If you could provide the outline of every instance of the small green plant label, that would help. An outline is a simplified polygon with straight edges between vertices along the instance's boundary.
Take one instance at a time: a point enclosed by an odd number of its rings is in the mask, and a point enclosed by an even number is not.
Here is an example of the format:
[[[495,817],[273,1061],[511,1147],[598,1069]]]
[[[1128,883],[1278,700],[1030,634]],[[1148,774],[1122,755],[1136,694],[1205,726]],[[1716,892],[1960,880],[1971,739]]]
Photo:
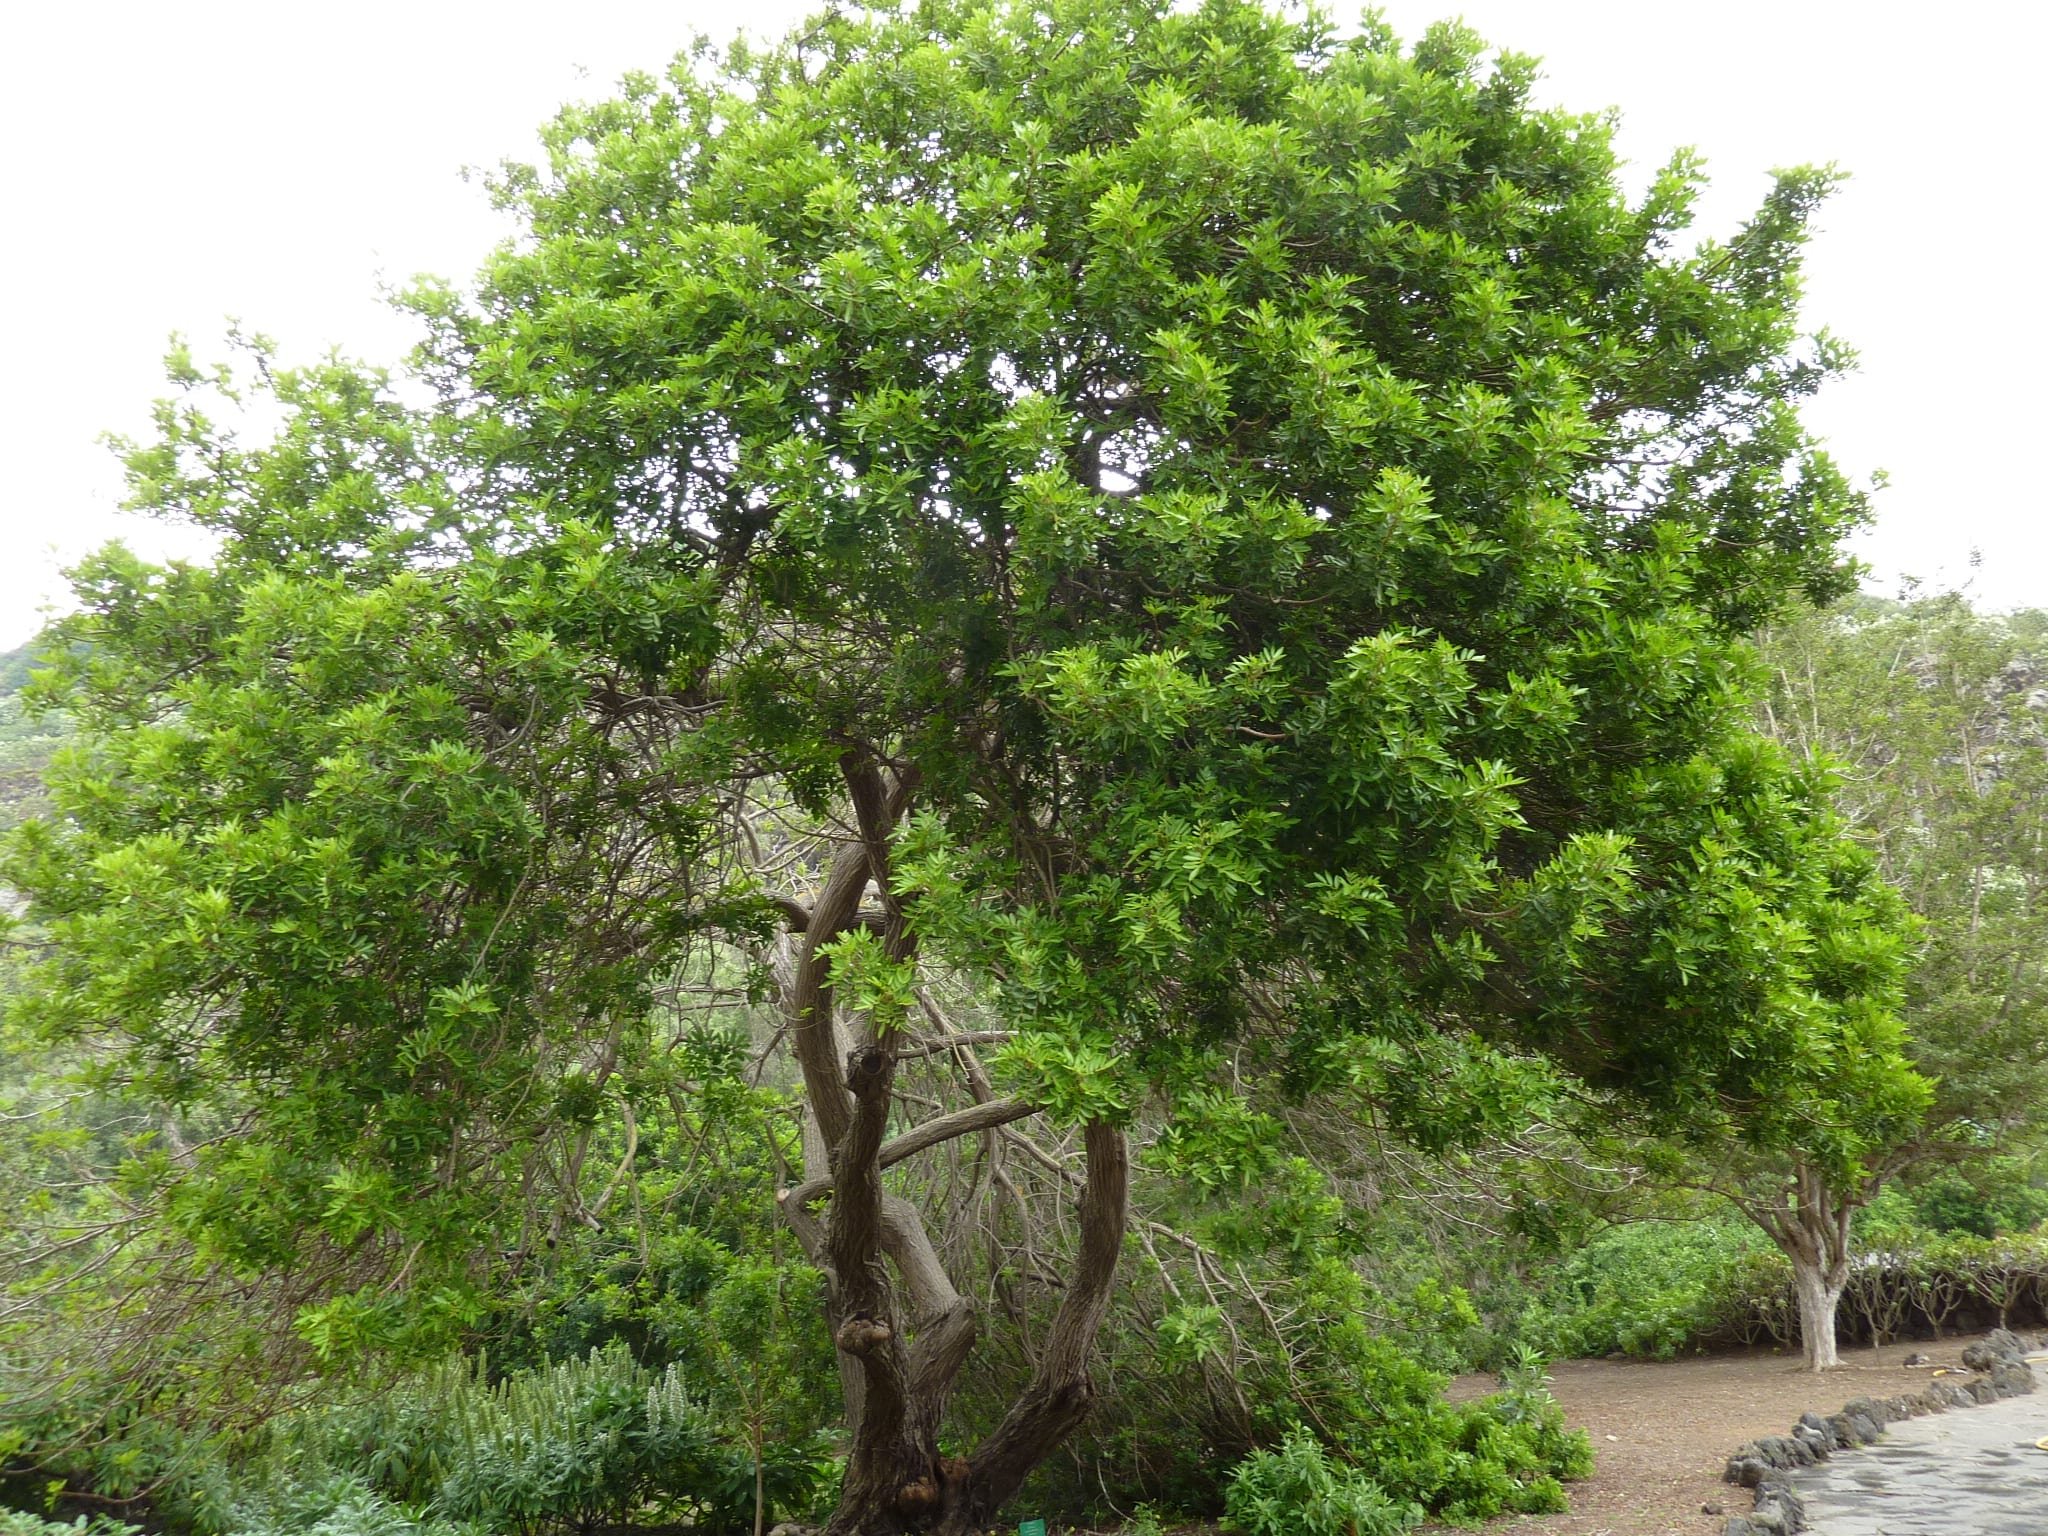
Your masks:
[[[1042,1519],[1030,1519],[1020,1522],[1018,1529],[1018,1536],[1047,1536],[1047,1522]]]

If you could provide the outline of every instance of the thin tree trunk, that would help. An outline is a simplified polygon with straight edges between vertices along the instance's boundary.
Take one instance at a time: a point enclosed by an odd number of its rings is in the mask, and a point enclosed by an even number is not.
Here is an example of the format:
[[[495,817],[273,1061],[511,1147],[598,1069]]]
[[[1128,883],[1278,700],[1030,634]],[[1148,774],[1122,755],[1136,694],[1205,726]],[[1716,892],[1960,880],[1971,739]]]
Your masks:
[[[986,1529],[1031,1473],[1085,1420],[1095,1393],[1088,1367],[1113,1288],[1128,1217],[1128,1145],[1121,1129],[1095,1122],[1085,1128],[1086,1180],[1080,1198],[1081,1241],[1074,1272],[1052,1324],[1033,1377],[999,1425],[948,1482],[943,1516],[933,1528],[934,1536],[969,1536]]]
[[[1079,1199],[1080,1251],[1032,1377],[997,1428],[968,1458],[941,1458],[938,1446],[947,1401],[976,1336],[974,1310],[943,1285],[951,1305],[918,1306],[919,1326],[907,1347],[897,1326],[893,1292],[878,1262],[885,1231],[918,1219],[905,1202],[843,1185],[834,1200],[833,1264],[865,1277],[844,1287],[850,1305],[837,1339],[842,1352],[856,1356],[866,1378],[866,1411],[848,1461],[839,1507],[827,1527],[828,1536],[901,1536],[909,1531],[964,1536],[985,1530],[1033,1469],[1053,1453],[1085,1418],[1095,1395],[1088,1368],[1111,1294],[1127,1221],[1129,1152],[1121,1129],[1093,1123],[1084,1130],[1087,1175]],[[862,1058],[870,1047],[857,1051],[849,1073],[858,1102],[869,1098],[879,1069]],[[913,1257],[897,1259],[913,1297],[935,1282],[924,1264]],[[863,1268],[855,1259],[862,1248],[877,1257]],[[929,1252],[918,1224],[915,1240]],[[855,1136],[865,1116],[856,1111]]]
[[[765,1536],[765,1519],[766,1509],[765,1496],[764,1449],[759,1430],[757,1426],[754,1448],[754,1517],[753,1536]]]

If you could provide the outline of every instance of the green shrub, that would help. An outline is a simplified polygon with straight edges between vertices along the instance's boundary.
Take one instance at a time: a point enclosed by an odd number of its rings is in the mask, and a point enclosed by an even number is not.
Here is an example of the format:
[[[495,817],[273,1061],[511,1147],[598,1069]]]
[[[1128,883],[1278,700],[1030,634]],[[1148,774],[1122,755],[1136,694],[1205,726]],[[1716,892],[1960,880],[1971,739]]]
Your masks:
[[[1422,1254],[1368,1275],[1346,1208],[1310,1170],[1286,1164],[1250,1200],[1268,1219],[1248,1220],[1239,1203],[1175,1213],[1199,1232],[1256,1297],[1215,1286],[1197,1269],[1176,1290],[1139,1268],[1103,1338],[1105,1391],[1068,1455],[1047,1464],[1028,1492],[1035,1507],[1081,1524],[1115,1519],[1101,1501],[1104,1487],[1191,1517],[1214,1514],[1225,1501],[1227,1469],[1254,1452],[1279,1445],[1294,1426],[1309,1422],[1344,1461],[1364,1468],[1389,1499],[1459,1521],[1561,1508],[1563,1483],[1586,1474],[1591,1455],[1582,1435],[1567,1430],[1542,1388],[1540,1366],[1524,1391],[1482,1403],[1448,1403],[1448,1370],[1472,1358],[1465,1340],[1482,1329],[1469,1297]],[[1426,1354],[1417,1333],[1437,1336],[1441,1347]],[[975,1386],[962,1392],[971,1410],[981,1405]],[[1020,1366],[1001,1362],[1009,1380]],[[1160,1244],[1168,1263],[1180,1255]]]
[[[2030,1160],[2000,1156],[1969,1167],[1940,1167],[1907,1185],[1887,1185],[1856,1218],[1858,1240],[1891,1244],[1901,1241],[1917,1244],[1937,1235],[1965,1234],[1985,1239],[2029,1233],[2048,1219],[2048,1190],[2039,1185],[2040,1172]]]
[[[1612,1227],[1570,1255],[1524,1310],[1517,1329],[1524,1339],[1558,1356],[1596,1356],[1617,1352],[1663,1359],[1684,1351],[1736,1343],[1790,1345],[1798,1337],[1789,1265],[1759,1232],[1735,1218],[1642,1223]],[[2048,1228],[1982,1237],[1968,1230],[1933,1231],[1923,1220],[1922,1191],[1887,1190],[1859,1214],[1855,1236],[1857,1257],[1836,1321],[1843,1341],[1878,1340],[1992,1324],[2029,1325],[2048,1303]],[[1963,1186],[1936,1180],[1929,1185],[1947,1199]],[[2027,1200],[2015,1194],[2009,1209],[2027,1209]]]
[[[23,1510],[0,1507],[0,1536],[142,1536],[138,1527],[105,1518],[79,1516],[69,1522],[61,1522]]]
[[[1395,1504],[1364,1472],[1331,1463],[1312,1434],[1300,1428],[1290,1432],[1277,1449],[1253,1452],[1232,1473],[1225,1499],[1225,1527],[1246,1536],[1400,1536],[1421,1522],[1421,1510],[1412,1504]]]
[[[436,1511],[457,1521],[472,1521],[491,1529],[528,1531],[561,1523],[579,1527],[620,1522],[652,1498],[700,1496],[711,1475],[715,1437],[699,1408],[683,1394],[673,1375],[658,1381],[637,1365],[623,1346],[616,1346],[509,1378],[491,1389],[465,1391],[450,1402],[456,1432],[445,1474],[431,1504]]]
[[[493,1383],[481,1360],[452,1361],[370,1401],[297,1415],[272,1427],[265,1454],[247,1467],[235,1525],[258,1536],[335,1525],[331,1536],[409,1536],[414,1531],[473,1529],[496,1536],[657,1520],[685,1520],[709,1536],[752,1530],[756,1487],[753,1449],[724,1434],[675,1366],[659,1374],[637,1364],[624,1344],[614,1343],[577,1359],[512,1373]],[[762,1445],[761,1484],[769,1520],[811,1513],[827,1490],[834,1470],[815,1436]]]
[[[174,1402],[148,1399],[124,1403],[109,1394],[0,1404],[0,1502],[31,1508],[60,1505],[68,1498],[88,1494],[92,1503],[147,1520],[151,1528],[219,1532],[233,1486],[223,1467],[224,1442],[206,1426],[188,1427],[177,1422]],[[92,1534],[125,1528],[101,1516],[88,1521]]]
[[[332,1474],[304,1482],[284,1484],[268,1491],[267,1495],[238,1504],[230,1522],[229,1536],[486,1536],[482,1530],[424,1518],[408,1507],[392,1502],[356,1475]]]
[[[1758,1287],[1782,1289],[1787,1270],[1762,1234],[1738,1218],[1646,1222],[1611,1227],[1568,1256],[1522,1316],[1519,1332],[1549,1355],[1588,1358],[1617,1352],[1660,1360],[1715,1342],[1751,1337]]]
[[[1591,1451],[1583,1433],[1566,1428],[1561,1411],[1538,1381],[1474,1402],[1451,1404],[1442,1395],[1447,1382],[1381,1339],[1347,1340],[1346,1352],[1359,1392],[1343,1418],[1325,1421],[1351,1458],[1370,1468],[1380,1487],[1454,1523],[1477,1522],[1507,1513],[1551,1513],[1566,1507],[1561,1482],[1584,1477],[1591,1471]]]

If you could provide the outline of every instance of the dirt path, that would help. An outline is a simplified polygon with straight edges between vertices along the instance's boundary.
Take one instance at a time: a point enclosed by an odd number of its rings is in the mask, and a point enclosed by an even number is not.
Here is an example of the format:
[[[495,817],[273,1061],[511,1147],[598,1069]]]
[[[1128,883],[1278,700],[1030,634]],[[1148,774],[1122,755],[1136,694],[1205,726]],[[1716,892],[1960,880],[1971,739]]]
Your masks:
[[[1930,1373],[1901,1363],[1909,1353],[1927,1353],[1938,1363],[1955,1364],[1966,1338],[1846,1350],[1844,1368],[1817,1377],[1802,1370],[1796,1356],[1760,1353],[1662,1362],[1565,1361],[1552,1366],[1553,1390],[1572,1424],[1589,1431],[1597,1463],[1593,1478],[1568,1488],[1573,1507],[1567,1515],[1513,1518],[1489,1524],[1487,1532],[1532,1536],[1719,1536],[1728,1515],[1746,1512],[1750,1496],[1720,1481],[1729,1453],[1746,1439],[1785,1433],[1803,1410],[1831,1413],[1856,1396],[1883,1397],[1925,1389]],[[1464,1378],[1453,1395],[1475,1395],[1491,1388],[1490,1378]]]

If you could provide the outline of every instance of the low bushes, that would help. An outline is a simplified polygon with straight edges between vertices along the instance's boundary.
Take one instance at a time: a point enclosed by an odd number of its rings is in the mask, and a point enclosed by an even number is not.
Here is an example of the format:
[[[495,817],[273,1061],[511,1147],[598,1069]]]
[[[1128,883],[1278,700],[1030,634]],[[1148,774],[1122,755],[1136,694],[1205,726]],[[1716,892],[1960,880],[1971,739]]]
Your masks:
[[[1256,1452],[1241,1462],[1231,1478],[1225,1502],[1225,1527],[1244,1536],[1401,1536],[1421,1522],[1422,1511],[1413,1504],[1393,1502],[1363,1471],[1332,1462],[1310,1432],[1297,1428],[1276,1449]]]
[[[1395,1498],[1412,1501],[1451,1522],[1475,1522],[1506,1513],[1551,1513],[1567,1507],[1561,1484],[1590,1474],[1592,1453],[1582,1433],[1565,1428],[1561,1411],[1541,1386],[1540,1373],[1505,1392],[1474,1402],[1452,1403],[1444,1398],[1446,1378],[1415,1363],[1383,1340],[1363,1335],[1343,1340],[1338,1346],[1357,1383],[1341,1417],[1326,1415],[1323,1421],[1337,1444]]]
[[[2018,1325],[2038,1325],[2048,1320],[2048,1226],[2031,1232],[1986,1238],[1967,1233],[1915,1234],[1865,1247],[1845,1291],[1837,1321],[1842,1338],[1873,1342]]]
[[[616,1344],[490,1383],[479,1362],[454,1362],[372,1402],[288,1419],[275,1425],[227,1525],[245,1536],[324,1529],[396,1536],[432,1527],[470,1528],[503,1536],[685,1519],[709,1536],[754,1529],[757,1468],[749,1448],[725,1435],[673,1369],[657,1374],[638,1365],[623,1345]],[[831,1483],[834,1466],[820,1443],[764,1448],[758,1475],[766,1522],[812,1512]]]
[[[1748,1344],[1790,1347],[1798,1342],[1798,1314],[1788,1263],[1746,1222],[1730,1218],[1614,1226],[1572,1254],[1522,1314],[1520,1335],[1554,1355],[1584,1357],[1618,1353],[1663,1360],[1681,1352]],[[1842,1342],[1873,1342],[2048,1322],[2048,1225],[2027,1233],[1985,1237],[1877,1220],[1864,1229],[1836,1321]]]
[[[1178,1515],[1209,1516],[1226,1505],[1228,1469],[1281,1446],[1305,1424],[1338,1464],[1364,1469],[1388,1501],[1457,1522],[1564,1508],[1563,1483],[1590,1471],[1590,1450],[1541,1389],[1541,1371],[1509,1392],[1474,1403],[1445,1400],[1451,1372],[1434,1368],[1406,1335],[1435,1334],[1446,1363],[1459,1363],[1442,1341],[1480,1332],[1480,1321],[1461,1289],[1420,1276],[1393,1295],[1369,1283],[1346,1248],[1342,1211],[1336,1204],[1296,1220],[1313,1238],[1287,1250],[1259,1247],[1282,1223],[1205,1230],[1221,1256],[1190,1267],[1171,1291],[1163,1269],[1135,1269],[1112,1327],[1105,1331],[1100,1393],[1084,1429],[1032,1480],[1027,1507],[1076,1524],[1106,1521],[1120,1513],[1102,1495],[1113,1488],[1118,1502],[1145,1500]],[[1260,1193],[1268,1200],[1290,1199],[1284,1168]],[[986,1413],[973,1382],[962,1387],[966,1414]],[[1305,1178],[1295,1192],[1305,1207],[1315,1185]],[[997,1357],[976,1356],[986,1371]]]
[[[26,1511],[0,1507],[0,1536],[141,1536],[137,1527],[101,1518],[78,1517],[67,1523],[45,1518]]]
[[[382,1495],[357,1475],[331,1474],[281,1488],[259,1505],[237,1509],[233,1536],[487,1536],[482,1529],[462,1526],[423,1515]]]
[[[1790,1298],[1790,1270],[1762,1234],[1740,1218],[1710,1218],[1682,1221],[1649,1221],[1611,1227],[1565,1258],[1526,1309],[1519,1323],[1520,1334],[1545,1352],[1562,1358],[1619,1354],[1661,1359],[1712,1344],[1774,1338],[1784,1324],[1777,1298]]]
[[[253,1432],[177,1431],[161,1418],[139,1421],[152,1434],[80,1446],[66,1460],[45,1460],[43,1481],[21,1474],[0,1490],[16,1503],[35,1504],[68,1485],[132,1500],[154,1528],[201,1536],[518,1536],[683,1522],[703,1536],[738,1536],[762,1524],[818,1514],[834,1489],[838,1467],[823,1436],[763,1439],[717,1412],[681,1368],[647,1369],[618,1341],[585,1355],[491,1377],[481,1357],[458,1358],[357,1399],[284,1412]],[[53,1524],[37,1515],[0,1509],[0,1536],[134,1536],[133,1526]]]
[[[1276,1448],[1253,1451],[1232,1472],[1225,1494],[1225,1526],[1248,1536],[1387,1536],[1413,1528],[1430,1512],[1451,1524],[1475,1524],[1506,1513],[1550,1514],[1567,1508],[1562,1483],[1589,1475],[1593,1458],[1584,1434],[1565,1428],[1561,1411],[1545,1389],[1541,1362],[1531,1357],[1504,1377],[1504,1391],[1477,1402],[1452,1404],[1441,1399],[1442,1379],[1389,1350],[1375,1371],[1378,1414],[1347,1424],[1339,1438],[1344,1454],[1334,1457],[1308,1430],[1297,1425],[1282,1435]]]

